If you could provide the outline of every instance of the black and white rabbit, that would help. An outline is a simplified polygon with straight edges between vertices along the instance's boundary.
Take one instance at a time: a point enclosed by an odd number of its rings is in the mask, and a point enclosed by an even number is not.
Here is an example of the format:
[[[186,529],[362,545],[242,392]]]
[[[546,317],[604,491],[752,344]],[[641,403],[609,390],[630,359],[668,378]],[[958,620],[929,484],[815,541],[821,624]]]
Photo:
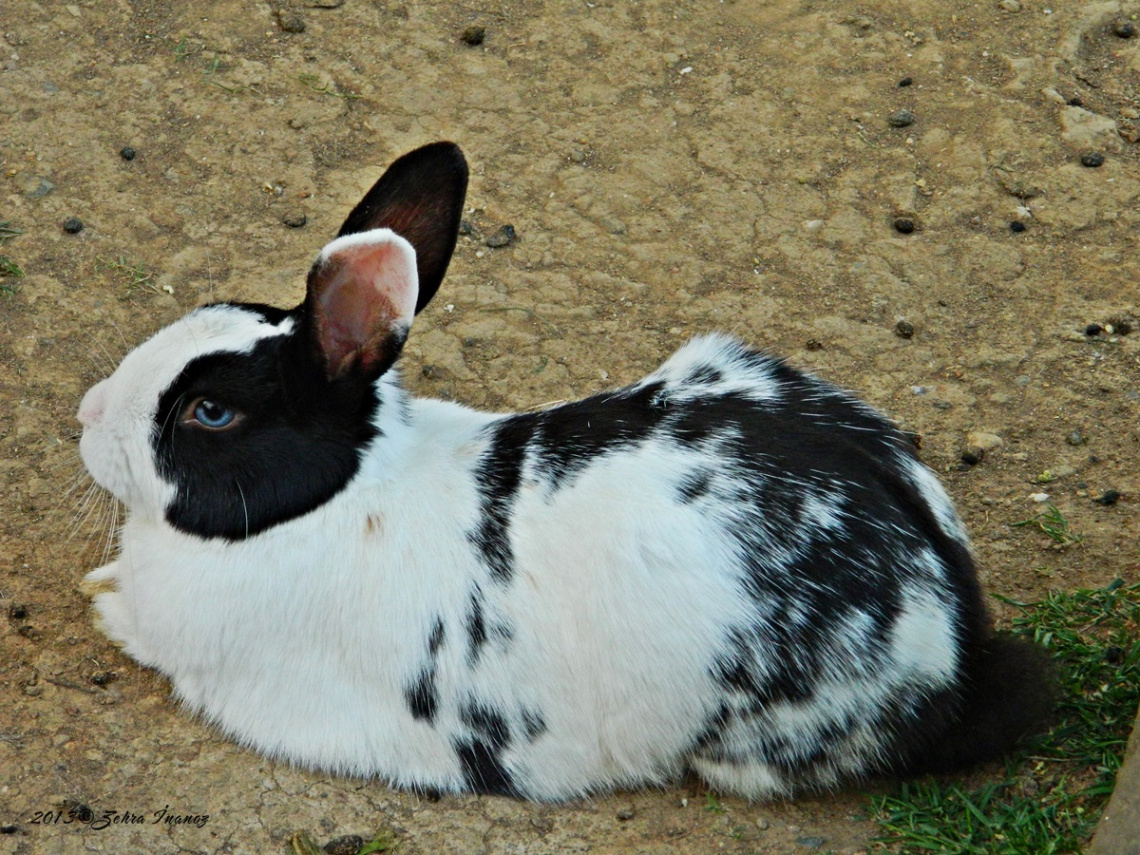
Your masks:
[[[104,631],[134,659],[169,676],[180,699],[242,743],[296,764],[429,790],[491,792],[551,801],[618,787],[664,783],[690,768],[719,790],[760,798],[834,784],[850,776],[951,769],[998,755],[1038,722],[1046,705],[1037,650],[992,635],[963,528],[942,487],[895,426],[850,395],[722,335],[698,337],[635,385],[530,414],[484,414],[454,403],[410,398],[393,368],[414,316],[435,295],[454,248],[467,179],[466,162],[456,146],[437,142],[399,158],[364,198],[309,271],[305,301],[292,311],[234,302],[197,308],[134,350],[81,401],[82,457],[92,477],[128,507],[118,558],[85,578]]]

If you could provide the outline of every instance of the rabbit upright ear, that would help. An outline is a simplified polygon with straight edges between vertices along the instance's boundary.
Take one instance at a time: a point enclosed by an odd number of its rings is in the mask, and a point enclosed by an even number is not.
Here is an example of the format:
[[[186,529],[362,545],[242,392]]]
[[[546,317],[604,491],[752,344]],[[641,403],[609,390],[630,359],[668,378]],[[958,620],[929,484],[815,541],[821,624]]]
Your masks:
[[[311,339],[323,356],[327,374],[331,381],[353,372],[370,382],[389,368],[400,353],[414,314],[418,291],[416,253],[409,242],[389,229],[381,228],[337,238],[325,247],[310,270],[303,316]]]
[[[435,142],[407,153],[393,163],[349,215],[340,230],[339,237],[386,227],[407,240],[415,250],[420,287],[414,313],[419,313],[434,296],[445,274],[456,243],[468,178],[467,163],[459,147],[449,142]]]

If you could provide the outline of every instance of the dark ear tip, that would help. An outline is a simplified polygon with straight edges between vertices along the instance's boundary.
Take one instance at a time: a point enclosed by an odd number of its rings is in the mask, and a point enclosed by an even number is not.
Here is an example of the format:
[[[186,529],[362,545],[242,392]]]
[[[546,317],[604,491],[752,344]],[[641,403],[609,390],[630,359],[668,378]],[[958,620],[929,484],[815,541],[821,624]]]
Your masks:
[[[389,169],[398,166],[411,166],[421,161],[428,161],[432,162],[434,169],[441,171],[448,169],[463,176],[465,181],[468,174],[468,165],[462,150],[456,143],[448,141],[438,141],[424,145],[405,154],[392,163]]]

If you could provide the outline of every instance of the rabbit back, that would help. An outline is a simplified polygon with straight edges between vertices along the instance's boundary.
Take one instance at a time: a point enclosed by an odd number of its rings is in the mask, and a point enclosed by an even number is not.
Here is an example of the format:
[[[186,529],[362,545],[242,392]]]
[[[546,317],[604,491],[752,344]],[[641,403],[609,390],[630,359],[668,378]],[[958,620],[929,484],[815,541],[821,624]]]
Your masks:
[[[478,522],[468,534],[486,576],[479,589],[512,626],[503,655],[532,621],[536,649],[564,658],[522,666],[522,673],[580,676],[536,708],[545,722],[559,721],[581,741],[565,756],[610,758],[614,780],[622,781],[622,756],[639,755],[627,765],[664,774],[688,762],[725,787],[759,796],[834,783],[842,777],[913,760],[957,711],[966,652],[982,637],[985,619],[963,530],[938,480],[916,460],[905,437],[877,413],[848,394],[725,337],[711,336],[691,342],[656,372],[631,387],[545,411],[506,417],[483,428],[487,443],[474,474],[481,495]],[[509,780],[515,750],[494,755],[497,777]],[[537,756],[554,745],[554,738],[532,748]],[[524,764],[559,769],[563,762]],[[560,643],[544,644],[544,632]]]

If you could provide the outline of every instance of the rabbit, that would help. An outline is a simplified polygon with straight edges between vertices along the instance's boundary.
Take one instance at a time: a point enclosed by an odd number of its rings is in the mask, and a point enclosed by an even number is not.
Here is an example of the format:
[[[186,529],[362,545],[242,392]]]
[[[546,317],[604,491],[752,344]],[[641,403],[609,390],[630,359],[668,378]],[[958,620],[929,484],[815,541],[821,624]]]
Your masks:
[[[132,658],[168,677],[179,700],[241,744],[291,764],[425,792],[494,794],[556,802],[611,790],[664,785],[693,772],[715,790],[755,799],[786,797],[870,776],[949,771],[998,757],[1049,714],[1047,665],[1038,648],[993,633],[962,523],[936,476],[918,460],[908,436],[854,396],[724,334],[696,337],[639,383],[519,415],[483,413],[453,402],[413,398],[402,388],[395,365],[413,321],[438,290],[456,243],[469,170],[458,146],[439,141],[393,161],[312,264],[302,304],[288,311],[261,304],[221,303],[198,307],[132,351],[80,402],[81,456],[92,478],[127,507],[116,559],[83,580],[102,630]]]

